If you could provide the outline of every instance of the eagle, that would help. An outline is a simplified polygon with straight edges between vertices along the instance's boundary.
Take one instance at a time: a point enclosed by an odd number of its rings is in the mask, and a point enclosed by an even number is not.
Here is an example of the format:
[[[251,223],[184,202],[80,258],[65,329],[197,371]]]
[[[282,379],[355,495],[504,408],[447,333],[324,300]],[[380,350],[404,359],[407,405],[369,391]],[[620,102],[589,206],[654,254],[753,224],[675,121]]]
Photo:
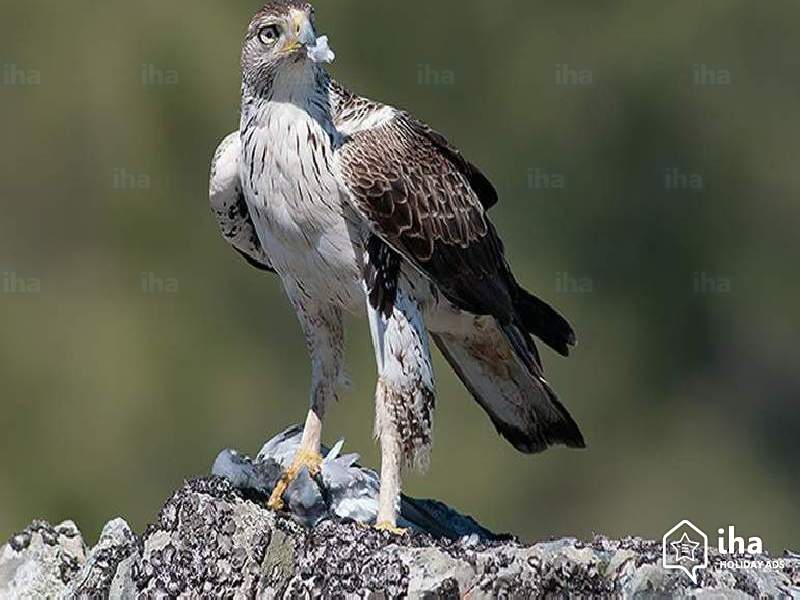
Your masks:
[[[324,66],[334,58],[324,35],[318,38],[313,5],[295,0],[274,0],[257,12],[248,26],[241,54],[241,115],[239,129],[226,137],[217,149],[211,166],[210,202],[223,237],[254,267],[277,275],[298,318],[311,359],[310,404],[298,453],[272,492],[267,506],[280,511],[285,490],[304,468],[312,475],[320,472],[322,421],[343,380],[344,313],[367,318],[377,365],[374,432],[381,451],[380,493],[376,527],[396,533],[402,474],[407,467],[426,468],[430,454],[435,397],[431,339],[501,435],[522,453],[538,453],[554,445],[584,448],[584,440],[578,426],[546,380],[534,337],[565,357],[577,341],[571,325],[553,308],[521,287],[509,267],[502,242],[487,213],[499,200],[491,181],[442,135],[404,110],[354,94],[332,78]]]

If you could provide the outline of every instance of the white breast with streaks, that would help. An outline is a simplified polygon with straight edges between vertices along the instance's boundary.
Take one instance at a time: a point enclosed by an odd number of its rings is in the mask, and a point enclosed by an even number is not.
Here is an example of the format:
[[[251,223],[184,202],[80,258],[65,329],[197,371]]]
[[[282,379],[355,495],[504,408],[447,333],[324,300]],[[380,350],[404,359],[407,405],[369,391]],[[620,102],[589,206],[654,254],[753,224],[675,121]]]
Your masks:
[[[293,103],[272,101],[256,105],[251,109],[258,112],[254,126],[249,129],[242,127],[242,180],[244,192],[260,239],[274,267],[282,277],[292,279],[305,292],[316,299],[334,302],[351,310],[363,310],[360,263],[363,252],[360,242],[362,224],[348,210],[334,172],[334,154],[332,137],[320,121],[312,116],[308,110]]]

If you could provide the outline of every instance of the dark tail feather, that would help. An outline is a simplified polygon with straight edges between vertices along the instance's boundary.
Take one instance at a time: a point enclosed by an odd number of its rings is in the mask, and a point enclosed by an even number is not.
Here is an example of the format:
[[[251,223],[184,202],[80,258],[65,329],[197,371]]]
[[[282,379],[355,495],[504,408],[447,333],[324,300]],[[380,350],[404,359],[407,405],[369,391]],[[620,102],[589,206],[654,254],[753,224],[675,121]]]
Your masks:
[[[541,360],[536,347],[531,339],[519,326],[512,324],[506,324],[504,325],[499,325],[515,353],[531,374],[537,374],[542,372]]]
[[[514,302],[514,307],[525,330],[536,336],[555,351],[564,356],[568,356],[570,347],[574,347],[577,342],[575,333],[567,320],[548,304],[532,295],[522,288],[518,286]]]
[[[553,440],[557,440],[568,447],[573,448],[582,449],[586,447],[585,441],[579,427],[564,405],[558,399],[556,394],[545,381],[539,381],[541,382],[553,405],[560,414],[561,418],[551,426],[549,433]]]
[[[499,431],[519,449],[526,447],[534,449],[529,451],[539,452],[542,447],[557,444],[562,444],[572,448],[585,448],[585,442],[578,426],[567,410],[542,375],[541,362],[536,346],[531,337],[517,325],[499,325],[515,354],[536,384],[543,396],[548,398],[550,409],[558,416],[549,420],[548,425],[540,434],[544,441],[530,445],[530,439],[527,434],[520,439],[513,439],[519,433],[512,429],[498,427]],[[571,334],[574,342],[574,334],[566,321],[551,308],[545,304],[546,307],[565,323]]]
[[[529,336],[514,325],[500,326],[493,319],[474,326],[469,332],[431,335],[442,353],[475,399],[489,415],[497,431],[518,450],[525,453],[538,453],[553,445],[563,445],[573,448],[585,448],[584,439],[577,424],[541,375],[541,369],[536,363],[535,348]]]

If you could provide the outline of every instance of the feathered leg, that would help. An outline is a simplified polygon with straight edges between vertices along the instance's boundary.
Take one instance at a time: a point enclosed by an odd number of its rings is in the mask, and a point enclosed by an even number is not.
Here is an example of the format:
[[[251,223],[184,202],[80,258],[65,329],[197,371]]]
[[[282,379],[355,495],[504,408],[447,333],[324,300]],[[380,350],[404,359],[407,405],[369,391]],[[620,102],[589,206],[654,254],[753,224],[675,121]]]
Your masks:
[[[304,295],[286,285],[287,290],[298,314],[307,344],[312,363],[312,384],[310,398],[310,407],[306,420],[300,447],[291,465],[283,475],[274,489],[268,503],[269,509],[278,510],[283,508],[282,496],[290,484],[305,467],[313,475],[319,472],[322,461],[321,450],[322,425],[327,405],[336,398],[336,386],[342,378],[342,360],[344,341],[342,317],[341,310],[330,305],[320,306],[314,304]]]
[[[404,277],[400,276],[394,302],[379,309],[368,301],[369,322],[375,351],[379,377],[376,392],[376,417],[375,432],[382,445],[381,482],[377,528],[398,532],[396,524],[401,485],[401,475],[403,467],[410,465],[424,469],[427,465],[432,438],[432,421],[434,405],[434,379],[428,339],[419,304],[415,297],[413,285]]]

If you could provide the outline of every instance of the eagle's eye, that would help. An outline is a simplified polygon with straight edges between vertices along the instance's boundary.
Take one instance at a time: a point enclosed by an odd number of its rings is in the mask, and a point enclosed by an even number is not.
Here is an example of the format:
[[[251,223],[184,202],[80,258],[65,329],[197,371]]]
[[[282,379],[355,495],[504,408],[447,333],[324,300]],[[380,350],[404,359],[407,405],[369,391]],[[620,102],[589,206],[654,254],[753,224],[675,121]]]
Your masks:
[[[258,35],[259,39],[263,44],[268,45],[272,45],[279,39],[281,35],[281,31],[280,27],[276,24],[272,24],[264,27],[260,30]]]

